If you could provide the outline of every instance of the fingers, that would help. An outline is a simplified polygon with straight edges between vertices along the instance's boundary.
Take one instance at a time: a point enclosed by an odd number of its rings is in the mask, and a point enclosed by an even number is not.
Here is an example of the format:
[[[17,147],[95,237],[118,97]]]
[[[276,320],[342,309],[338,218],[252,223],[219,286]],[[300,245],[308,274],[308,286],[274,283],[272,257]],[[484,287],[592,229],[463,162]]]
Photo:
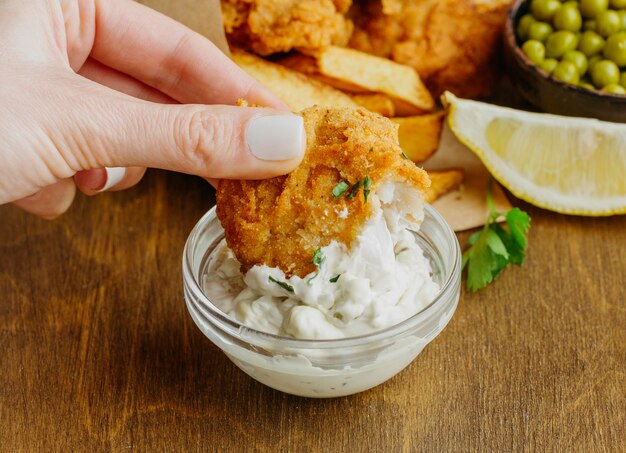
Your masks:
[[[138,81],[127,75],[108,67],[97,61],[90,58],[84,64],[77,73],[95,82],[113,89],[127,94],[136,98],[164,104],[168,104],[177,103],[172,98],[153,88],[143,83]]]
[[[113,168],[104,168],[89,170],[78,172],[74,178],[76,185],[80,191],[87,195],[94,195],[106,191],[115,191],[127,189],[137,184],[142,178],[145,173],[146,169],[142,167],[115,167]]]
[[[82,135],[76,140],[69,139],[73,159],[77,159],[77,170],[104,167],[154,167],[198,175],[207,178],[259,179],[286,173],[295,168],[303,156],[305,147],[305,136],[302,117],[287,112],[264,108],[248,108],[227,106],[165,105],[139,101],[120,94],[113,96],[104,93],[94,98],[87,95],[70,115],[79,120],[66,135],[80,129]]]
[[[14,205],[28,212],[48,219],[52,219],[64,213],[71,205],[75,195],[76,188],[72,179],[65,179],[46,187],[35,194],[29,197],[13,202]]]
[[[121,0],[101,0],[96,2],[96,33],[91,55],[103,64],[128,75],[166,94],[181,103],[211,104],[234,104],[240,97],[254,104],[282,109],[288,109],[276,96],[239,68],[207,39],[166,16],[133,1]]]

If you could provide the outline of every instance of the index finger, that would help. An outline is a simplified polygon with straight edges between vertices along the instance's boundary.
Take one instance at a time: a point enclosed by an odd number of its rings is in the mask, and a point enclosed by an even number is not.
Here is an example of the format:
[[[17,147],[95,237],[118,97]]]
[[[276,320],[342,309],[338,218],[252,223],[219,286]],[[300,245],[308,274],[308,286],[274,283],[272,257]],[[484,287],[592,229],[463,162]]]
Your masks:
[[[168,17],[136,2],[127,0],[96,0],[95,35],[91,56],[105,65],[129,75],[183,103],[216,104],[233,104],[242,97],[252,104],[283,109],[288,108],[275,95],[242,70],[206,38]]]

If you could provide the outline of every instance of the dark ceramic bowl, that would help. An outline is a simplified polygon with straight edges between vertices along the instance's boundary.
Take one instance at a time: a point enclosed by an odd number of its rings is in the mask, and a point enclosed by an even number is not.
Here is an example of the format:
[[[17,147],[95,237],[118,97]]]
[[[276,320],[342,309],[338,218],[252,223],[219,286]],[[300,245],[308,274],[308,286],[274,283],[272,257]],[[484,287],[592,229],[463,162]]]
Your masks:
[[[515,30],[517,22],[521,16],[529,11],[530,0],[517,0],[512,7],[508,15],[504,33],[504,49],[505,63],[512,82],[519,93],[529,102],[541,110],[549,113],[572,116],[595,118],[608,121],[626,123],[626,96],[608,94],[585,89],[559,81],[532,63],[521,50],[521,43],[516,37]]]

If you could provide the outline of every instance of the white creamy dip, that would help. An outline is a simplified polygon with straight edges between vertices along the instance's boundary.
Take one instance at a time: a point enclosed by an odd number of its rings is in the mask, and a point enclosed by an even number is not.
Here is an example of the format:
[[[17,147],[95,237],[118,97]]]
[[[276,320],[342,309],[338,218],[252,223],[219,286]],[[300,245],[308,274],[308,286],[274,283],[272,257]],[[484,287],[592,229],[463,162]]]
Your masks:
[[[240,264],[223,240],[215,250],[204,280],[204,290],[213,303],[225,313],[245,325],[257,330],[278,335],[304,339],[333,339],[357,336],[374,332],[399,323],[420,311],[431,302],[439,291],[439,285],[433,281],[430,264],[409,229],[417,230],[423,217],[423,206],[421,198],[415,190],[400,183],[387,182],[368,198],[374,204],[375,212],[350,248],[334,241],[320,250],[322,261],[317,270],[303,278],[296,276],[287,278],[281,270],[263,265],[253,267],[244,276],[240,271]],[[349,212],[345,212],[345,218],[349,218]]]

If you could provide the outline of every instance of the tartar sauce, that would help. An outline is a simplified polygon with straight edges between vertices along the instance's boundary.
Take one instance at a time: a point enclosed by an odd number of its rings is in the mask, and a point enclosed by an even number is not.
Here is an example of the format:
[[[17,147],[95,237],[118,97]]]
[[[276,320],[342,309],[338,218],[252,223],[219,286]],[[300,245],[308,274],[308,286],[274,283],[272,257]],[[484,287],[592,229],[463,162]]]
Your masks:
[[[335,241],[317,251],[317,270],[304,277],[294,276],[287,278],[281,270],[263,265],[254,266],[244,276],[240,271],[240,264],[223,239],[215,251],[204,281],[205,292],[216,306],[232,318],[253,329],[273,334],[303,339],[334,339],[368,334],[399,323],[417,313],[430,303],[439,291],[439,285],[433,281],[430,264],[416,241],[412,230],[417,230],[423,217],[423,206],[421,198],[414,190],[399,183],[383,183],[369,199],[376,205],[375,213],[349,248]]]

